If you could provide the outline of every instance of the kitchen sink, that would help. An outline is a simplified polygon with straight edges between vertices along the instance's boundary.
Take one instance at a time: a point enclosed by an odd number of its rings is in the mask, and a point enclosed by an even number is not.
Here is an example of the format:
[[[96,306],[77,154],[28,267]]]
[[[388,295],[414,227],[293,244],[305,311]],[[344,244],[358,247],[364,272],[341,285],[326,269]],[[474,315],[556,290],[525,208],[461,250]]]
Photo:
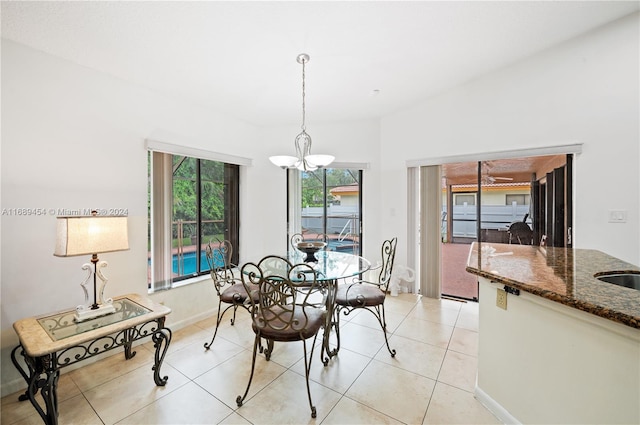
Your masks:
[[[596,276],[595,277],[600,280],[609,283],[638,290],[640,290],[640,273],[610,273],[612,274],[607,274]]]

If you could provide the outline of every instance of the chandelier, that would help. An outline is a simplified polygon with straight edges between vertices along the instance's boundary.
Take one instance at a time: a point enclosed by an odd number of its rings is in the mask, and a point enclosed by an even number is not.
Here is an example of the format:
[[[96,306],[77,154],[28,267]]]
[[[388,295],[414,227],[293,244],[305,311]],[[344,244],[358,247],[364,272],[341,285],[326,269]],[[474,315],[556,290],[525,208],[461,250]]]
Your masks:
[[[295,137],[296,156],[283,155],[273,156],[269,158],[272,163],[284,169],[289,168],[296,168],[302,171],[312,171],[329,165],[335,158],[334,156],[321,154],[311,155],[311,148],[312,142],[310,136],[306,133],[305,120],[305,65],[310,59],[308,54],[302,53],[297,56],[297,62],[302,65],[302,123],[301,127],[302,131]]]

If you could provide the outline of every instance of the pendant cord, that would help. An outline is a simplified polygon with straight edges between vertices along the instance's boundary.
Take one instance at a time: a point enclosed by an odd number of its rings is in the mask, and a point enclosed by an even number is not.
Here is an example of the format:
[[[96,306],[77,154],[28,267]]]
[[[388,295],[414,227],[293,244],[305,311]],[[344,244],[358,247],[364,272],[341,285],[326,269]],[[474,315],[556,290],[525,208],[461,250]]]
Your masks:
[[[301,131],[295,138],[296,157],[287,155],[277,156],[273,156],[269,158],[274,164],[282,168],[296,168],[303,171],[312,171],[329,165],[335,158],[331,155],[311,155],[311,147],[312,143],[311,138],[306,132],[306,64],[309,60],[309,55],[302,53],[296,57],[297,62],[302,65],[302,116]]]
[[[302,62],[302,124],[301,128],[304,132],[306,130],[305,125],[305,66],[306,60],[302,59],[301,64]]]

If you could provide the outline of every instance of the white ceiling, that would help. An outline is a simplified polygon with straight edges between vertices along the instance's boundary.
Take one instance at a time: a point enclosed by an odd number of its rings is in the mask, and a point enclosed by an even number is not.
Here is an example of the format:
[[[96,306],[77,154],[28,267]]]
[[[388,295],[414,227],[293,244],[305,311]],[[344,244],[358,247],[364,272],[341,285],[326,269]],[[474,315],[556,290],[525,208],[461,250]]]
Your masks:
[[[148,1],[34,2],[1,1],[3,37],[155,90],[200,104],[259,125],[300,123],[301,117],[301,66],[294,59],[304,51],[312,57],[307,66],[307,123],[379,117],[413,105],[428,97],[524,58],[638,10],[638,1],[505,1],[437,2],[433,1],[285,2]]]

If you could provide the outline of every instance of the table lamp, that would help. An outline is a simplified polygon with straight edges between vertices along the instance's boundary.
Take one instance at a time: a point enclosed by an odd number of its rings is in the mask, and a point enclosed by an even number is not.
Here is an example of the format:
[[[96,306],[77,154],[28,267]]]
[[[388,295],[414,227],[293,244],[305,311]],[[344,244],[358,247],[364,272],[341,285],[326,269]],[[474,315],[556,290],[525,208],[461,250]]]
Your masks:
[[[54,255],[60,257],[66,257],[90,254],[93,265],[93,271],[89,263],[83,264],[82,269],[87,271],[88,275],[81,284],[85,295],[85,305],[80,305],[76,308],[75,321],[80,322],[115,312],[111,298],[104,300],[104,290],[107,283],[107,279],[100,269],[107,266],[107,262],[98,260],[98,254],[101,253],[128,250],[127,216],[99,216],[96,211],[92,211],[92,216],[71,216],[57,217],[57,235]],[[93,277],[93,303],[90,303],[86,285],[91,277]],[[98,292],[97,288],[97,277],[103,282]]]

